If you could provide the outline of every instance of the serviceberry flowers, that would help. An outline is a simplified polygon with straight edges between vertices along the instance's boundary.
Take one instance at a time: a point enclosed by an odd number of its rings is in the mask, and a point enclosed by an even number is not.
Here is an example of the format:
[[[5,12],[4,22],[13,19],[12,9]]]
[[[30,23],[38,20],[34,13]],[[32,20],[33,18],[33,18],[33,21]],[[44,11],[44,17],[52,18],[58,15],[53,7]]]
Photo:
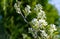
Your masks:
[[[42,6],[40,4],[36,4],[35,7],[33,9],[34,12],[38,15],[29,22],[26,19],[28,15],[32,13],[32,11],[31,11],[31,6],[28,5],[26,5],[26,7],[21,12],[20,5],[21,5],[21,2],[18,1],[17,3],[16,2],[14,6],[16,10],[16,11],[18,14],[21,14],[24,20],[27,24],[29,23],[31,27],[28,28],[28,33],[32,34],[32,35],[34,39],[37,39],[38,38],[38,39],[49,39],[50,37],[53,36],[55,30],[56,31],[57,30],[54,24],[50,24],[49,26],[45,19],[46,19],[45,12],[42,10]],[[22,34],[25,39],[28,36],[24,37],[25,34]],[[38,35],[38,33],[40,34]],[[24,12],[22,13],[22,12]],[[25,14],[23,15],[23,14]],[[24,15],[25,15],[25,16]]]
[[[14,6],[15,8],[17,13],[20,14],[21,14],[21,12],[20,8],[21,2],[17,1],[17,4],[16,2]]]
[[[30,13],[31,13],[30,9],[32,8],[28,5],[25,7],[25,10],[23,10],[25,15],[25,19],[29,14]]]

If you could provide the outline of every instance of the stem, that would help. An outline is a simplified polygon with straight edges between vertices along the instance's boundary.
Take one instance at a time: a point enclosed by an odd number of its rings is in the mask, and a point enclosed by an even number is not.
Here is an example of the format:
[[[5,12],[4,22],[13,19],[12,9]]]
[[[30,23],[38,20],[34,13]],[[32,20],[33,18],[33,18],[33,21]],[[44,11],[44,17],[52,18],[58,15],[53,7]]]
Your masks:
[[[28,24],[28,22],[22,13],[21,14],[21,15],[26,23]]]

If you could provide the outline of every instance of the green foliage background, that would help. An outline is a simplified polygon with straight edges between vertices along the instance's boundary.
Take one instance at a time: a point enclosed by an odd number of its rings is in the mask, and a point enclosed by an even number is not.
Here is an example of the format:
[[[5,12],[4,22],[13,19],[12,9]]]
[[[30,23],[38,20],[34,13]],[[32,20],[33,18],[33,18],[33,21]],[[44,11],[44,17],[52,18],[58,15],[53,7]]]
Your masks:
[[[15,5],[16,0],[0,0],[0,15],[2,16],[2,20],[1,18],[0,21],[1,33],[4,35],[4,38],[2,37],[0,37],[1,39],[5,39],[3,38],[10,39],[20,39],[18,38],[22,39],[22,35],[20,34],[24,33],[30,35],[26,32],[28,31],[27,28],[28,27],[31,25],[26,24],[23,19],[21,15],[18,14],[14,8],[14,3]],[[18,0],[20,1],[24,2],[23,3],[21,7],[21,9],[25,9],[23,8],[27,5],[31,5],[32,7],[33,8],[35,4],[40,3],[43,7],[43,9],[46,13],[46,17],[47,17],[46,21],[50,24],[53,23],[57,25],[58,25],[58,20],[59,18],[58,13],[55,7],[48,3],[48,0]],[[35,17],[35,15],[34,14],[30,14],[32,15],[28,16],[27,20],[29,21],[33,20],[31,19]],[[32,18],[30,18],[31,16]],[[5,34],[3,34],[3,33],[4,33]]]

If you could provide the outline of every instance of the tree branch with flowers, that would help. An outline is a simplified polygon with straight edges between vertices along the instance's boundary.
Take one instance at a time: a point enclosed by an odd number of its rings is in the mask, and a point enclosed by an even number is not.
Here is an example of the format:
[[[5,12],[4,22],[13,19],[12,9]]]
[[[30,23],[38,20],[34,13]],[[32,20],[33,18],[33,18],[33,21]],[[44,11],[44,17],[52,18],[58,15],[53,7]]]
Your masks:
[[[43,10],[43,6],[42,8],[41,4],[35,4],[34,7],[29,5],[25,5],[27,6],[23,8],[25,9],[21,9],[22,3],[21,1],[17,1],[14,6],[15,9],[17,13],[21,15],[24,20],[24,22],[25,22],[29,25],[31,26],[27,26],[27,30],[28,29],[27,33],[22,33],[23,39],[55,39],[55,37],[56,39],[55,34],[57,30],[56,25],[52,24],[48,24],[46,21],[46,15],[44,11]],[[31,18],[30,16],[31,14]],[[35,18],[34,16],[35,14]],[[33,15],[33,19],[32,17]],[[29,17],[28,18],[28,16],[29,16]],[[29,19],[30,18],[32,19]],[[30,20],[30,21],[29,22],[29,20]],[[24,29],[24,31],[25,31],[25,30]]]

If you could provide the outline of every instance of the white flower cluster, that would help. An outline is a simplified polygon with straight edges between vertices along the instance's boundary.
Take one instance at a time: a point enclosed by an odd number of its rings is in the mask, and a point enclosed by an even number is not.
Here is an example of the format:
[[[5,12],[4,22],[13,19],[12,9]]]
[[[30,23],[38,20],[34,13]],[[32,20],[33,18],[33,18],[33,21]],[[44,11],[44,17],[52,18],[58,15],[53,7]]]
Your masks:
[[[48,25],[49,24],[45,21],[46,15],[45,17],[45,13],[42,9],[42,6],[39,4],[38,3],[34,9],[35,10],[37,14],[37,18],[33,18],[31,22],[32,28],[29,28],[29,32],[32,33],[32,32],[36,34],[32,34],[34,38],[37,38],[39,36],[37,35],[39,30],[41,32],[41,36],[43,39],[47,38],[45,39],[48,39],[49,36],[45,29],[46,29],[46,28]],[[56,31],[56,28],[54,24],[50,24],[52,25],[49,25],[50,26],[48,30],[49,32],[50,30],[50,33]],[[52,33],[52,34],[53,34],[54,33]],[[45,37],[46,38],[44,38],[44,37]]]
[[[54,24],[50,24],[48,29],[47,27],[48,25],[48,24],[45,19],[46,18],[45,13],[42,9],[42,6],[39,4],[35,5],[35,8],[33,9],[37,15],[37,17],[32,19],[32,20],[33,21],[29,22],[31,26],[31,28],[28,28],[29,32],[30,33],[31,33],[34,38],[40,37],[38,36],[38,32],[42,32],[40,34],[43,39],[47,38],[45,39],[48,39],[49,35],[51,33],[52,35],[53,33],[53,32],[57,30]],[[26,22],[28,21],[25,19],[29,14],[29,13],[33,12],[30,10],[31,8],[28,4],[23,11],[24,15],[22,14],[20,8],[21,2],[17,1],[19,2],[15,3],[14,7],[15,7],[17,13],[21,14],[25,21]],[[51,32],[49,34],[47,34],[49,33],[45,31],[47,31]],[[24,16],[25,14],[25,18]],[[47,30],[45,29],[47,28]],[[25,37],[24,36],[24,38],[25,38]],[[45,37],[45,38],[44,38],[44,37]]]
[[[37,36],[37,30],[35,30],[32,28],[28,28],[30,34],[31,33],[35,39],[36,37],[37,39],[38,34]]]
[[[22,13],[20,9],[20,7],[22,3],[22,2],[17,1],[17,4],[16,2],[14,6],[15,8],[17,13],[20,14]],[[29,14],[30,13],[31,13],[30,9],[32,8],[28,5],[27,5],[23,11],[25,16],[25,19]]]
[[[39,4],[38,3],[34,9],[35,10],[37,14],[37,18],[33,18],[31,22],[32,27],[35,31],[35,32],[36,34],[33,34],[33,37],[35,37],[35,38],[39,36],[37,35],[36,35],[38,31],[40,31],[42,33],[40,34],[47,37],[47,35],[44,30],[41,30],[42,27],[43,29],[43,27],[48,25],[48,24],[45,20],[46,16],[45,18],[45,13],[42,9],[42,6]],[[32,32],[30,33],[34,32],[32,29],[31,31],[31,28],[29,28],[29,32],[32,31]],[[35,35],[36,36],[34,36],[34,35]]]
[[[39,30],[42,32],[41,35],[43,37],[48,37],[47,32],[46,34],[45,30]]]
[[[48,25],[46,21],[45,22],[46,15],[45,17],[45,13],[42,9],[42,6],[39,4],[37,4],[36,7],[37,10],[39,10],[37,16],[37,18],[32,19],[32,22],[31,23],[35,26],[39,26],[40,27]],[[34,9],[35,9],[35,8],[34,7]]]
[[[25,15],[26,18],[29,14],[30,12],[31,14],[31,9],[30,11],[31,8],[28,4],[25,8],[25,10],[23,10],[23,11]]]
[[[15,8],[17,13],[20,14],[21,14],[21,15],[26,23],[28,23],[21,11],[20,7],[22,2],[17,1],[17,3],[15,3],[14,8]],[[26,14],[30,8],[31,7],[27,5],[27,7],[25,8]],[[26,15],[25,14],[25,16],[26,16]]]
[[[34,9],[35,10],[37,14],[37,18],[40,19],[45,19],[46,18],[45,13],[42,9],[42,6],[39,4],[38,3]]]
[[[17,13],[20,14],[21,14],[21,12],[20,8],[21,2],[17,1],[17,4],[16,2],[14,6],[15,8]]]
[[[52,33],[57,30],[55,26],[57,25],[51,24],[50,25],[51,29],[50,27],[50,32]]]

